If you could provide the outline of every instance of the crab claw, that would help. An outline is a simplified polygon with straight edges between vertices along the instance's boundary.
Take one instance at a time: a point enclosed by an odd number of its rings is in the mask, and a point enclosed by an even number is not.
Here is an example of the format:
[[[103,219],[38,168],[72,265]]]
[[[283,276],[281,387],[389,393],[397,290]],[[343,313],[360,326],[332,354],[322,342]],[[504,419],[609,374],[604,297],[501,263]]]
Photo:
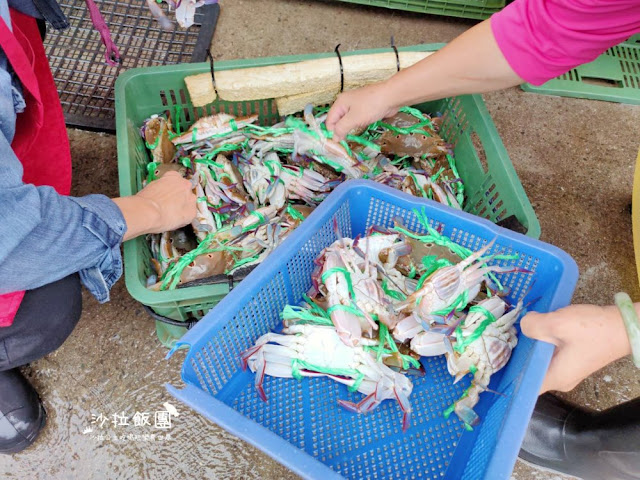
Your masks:
[[[403,413],[402,426],[403,432],[406,432],[410,426],[410,423],[412,411],[411,405],[409,401],[408,396],[400,392],[396,389],[394,389],[395,398],[398,402]]]
[[[255,379],[255,385],[259,395],[261,399],[265,402],[267,402],[267,397],[263,387],[264,380],[266,367],[266,360],[262,349],[259,353],[260,357],[257,363],[258,363]]]
[[[457,404],[454,410],[458,417],[466,424],[472,427],[477,426],[480,422],[480,418],[473,409],[463,404]]]
[[[250,358],[254,355],[262,348],[263,344],[257,344],[252,347],[248,349],[241,353],[240,357],[241,361],[242,369],[246,370],[248,366],[248,362]]]
[[[338,404],[342,407],[349,411],[353,413],[361,413],[358,404],[349,401],[343,400],[338,400]]]

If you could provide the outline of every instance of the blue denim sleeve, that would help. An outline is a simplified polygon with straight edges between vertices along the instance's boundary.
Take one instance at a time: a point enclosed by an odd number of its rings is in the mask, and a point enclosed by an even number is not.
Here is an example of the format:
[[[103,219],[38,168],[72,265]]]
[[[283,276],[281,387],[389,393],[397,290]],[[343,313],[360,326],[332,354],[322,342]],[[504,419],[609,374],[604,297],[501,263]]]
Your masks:
[[[109,290],[122,274],[122,263],[120,244],[126,229],[126,224],[120,210],[112,200],[102,195],[91,195],[76,198],[58,195],[52,187],[36,187],[22,182],[22,166],[4,135],[0,130],[0,240],[0,293],[33,289],[60,279],[75,272],[79,272],[81,280],[90,292],[101,302],[109,301]]]

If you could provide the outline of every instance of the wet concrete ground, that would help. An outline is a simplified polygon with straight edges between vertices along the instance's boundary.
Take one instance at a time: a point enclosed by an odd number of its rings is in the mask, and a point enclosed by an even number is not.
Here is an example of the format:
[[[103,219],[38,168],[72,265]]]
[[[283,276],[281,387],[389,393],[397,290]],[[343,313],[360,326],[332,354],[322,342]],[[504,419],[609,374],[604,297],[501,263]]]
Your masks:
[[[153,323],[128,294],[121,279],[112,292],[112,302],[102,306],[86,294],[82,321],[67,342],[56,352],[24,369],[43,397],[50,418],[38,443],[22,454],[0,458],[0,478],[28,479],[235,478],[287,479],[296,477],[279,464],[172,400],[163,387],[165,382],[179,383],[179,370],[184,355],[178,353],[169,361],[164,360],[166,351],[157,340]],[[640,107],[533,95],[515,88],[485,96],[486,103],[542,225],[542,239],[566,250],[579,264],[581,275],[574,301],[609,305],[615,292],[626,289],[636,301],[640,299],[633,257],[629,208],[634,164],[639,142]],[[216,59],[226,59],[330,51],[339,42],[344,50],[387,46],[392,33],[398,45],[447,42],[474,23],[469,21],[373,9],[333,2],[285,0],[222,0],[222,12],[213,45]],[[113,136],[69,130],[75,169],[74,195],[100,192],[117,196],[116,142]],[[640,395],[640,382],[631,362],[625,359],[604,369],[564,396],[579,403],[599,410]],[[164,430],[154,428],[154,415],[168,400],[176,406],[180,416],[172,418],[172,427]],[[561,478],[518,463],[512,478],[518,480],[549,480]],[[134,426],[135,413],[149,414],[150,425]],[[113,425],[114,413],[128,418],[129,426]]]

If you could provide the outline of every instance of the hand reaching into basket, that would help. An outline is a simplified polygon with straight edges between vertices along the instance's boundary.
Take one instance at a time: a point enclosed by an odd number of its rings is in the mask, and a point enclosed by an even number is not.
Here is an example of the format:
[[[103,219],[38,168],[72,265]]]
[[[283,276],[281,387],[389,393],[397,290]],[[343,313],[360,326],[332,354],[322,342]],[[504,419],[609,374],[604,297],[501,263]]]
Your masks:
[[[122,212],[127,226],[127,230],[124,236],[123,241],[148,233],[159,233],[175,230],[191,222],[196,217],[196,197],[193,192],[191,182],[183,178],[179,173],[170,171],[157,180],[151,182],[137,194],[129,197],[122,197],[113,199]]]
[[[396,113],[399,107],[464,94],[486,92],[517,85],[524,82],[512,69],[503,55],[493,35],[489,19],[468,30],[442,49],[410,67],[403,70],[384,82],[345,92],[339,95],[328,115],[326,122],[327,128],[334,132],[336,140],[340,141],[351,131]]]
[[[542,314],[533,312],[526,315],[521,321],[522,332],[528,337],[554,344],[556,348],[540,393],[551,390],[562,391],[569,391],[591,374],[611,363],[631,353],[631,348],[621,316],[616,306],[573,305],[550,313]]]
[[[396,114],[402,105],[391,105],[390,87],[384,82],[341,93],[337,98],[327,116],[326,125],[329,130],[333,132],[337,141],[343,140],[351,131],[363,128],[379,120]]]

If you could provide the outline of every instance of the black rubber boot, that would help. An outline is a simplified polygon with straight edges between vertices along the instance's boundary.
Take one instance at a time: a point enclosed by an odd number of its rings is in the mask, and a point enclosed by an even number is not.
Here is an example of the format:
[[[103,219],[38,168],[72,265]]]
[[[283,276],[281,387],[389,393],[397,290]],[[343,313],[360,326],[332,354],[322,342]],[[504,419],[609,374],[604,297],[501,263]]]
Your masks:
[[[538,400],[522,446],[519,455],[521,459],[542,468],[578,477],[587,480],[640,480],[640,398],[622,404],[601,412],[590,411],[567,403],[551,394],[543,394]]]
[[[25,449],[33,443],[44,426],[46,421],[46,414],[36,391],[18,369],[0,371],[0,453],[10,454],[19,452]]]

